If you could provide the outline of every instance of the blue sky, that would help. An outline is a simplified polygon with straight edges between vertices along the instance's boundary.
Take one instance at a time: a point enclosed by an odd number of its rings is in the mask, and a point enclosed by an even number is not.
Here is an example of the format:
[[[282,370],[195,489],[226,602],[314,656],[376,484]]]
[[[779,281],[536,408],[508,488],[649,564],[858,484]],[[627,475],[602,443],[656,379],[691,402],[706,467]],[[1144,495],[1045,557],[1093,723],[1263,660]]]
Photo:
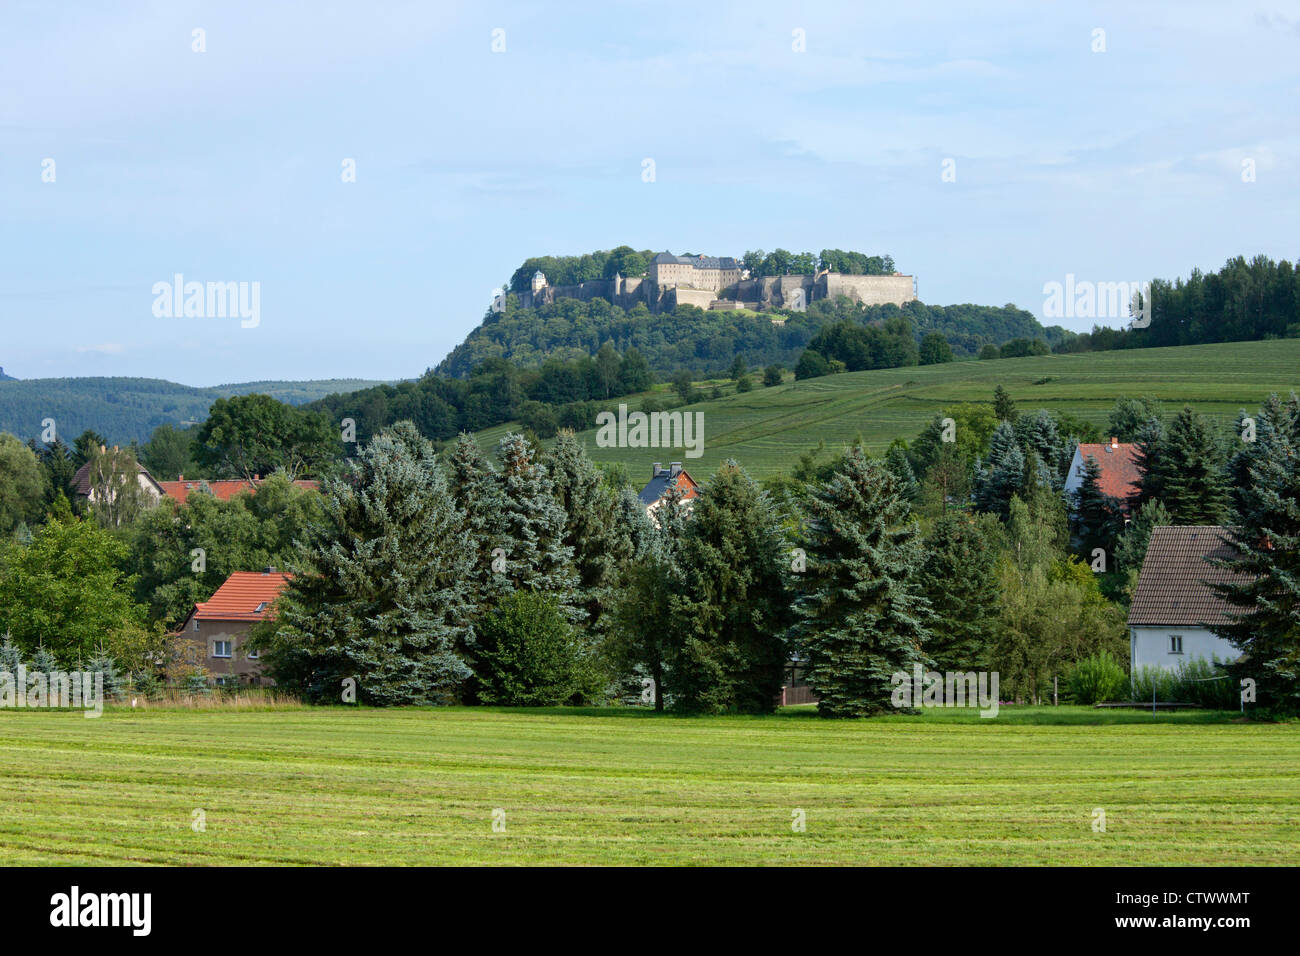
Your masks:
[[[928,303],[1015,303],[1041,316],[1047,281],[1125,281],[1218,268],[1232,254],[1296,258],[1300,3],[1158,3],[564,3],[559,11],[521,3],[53,3],[6,0],[0,7],[0,365],[15,376],[142,375],[201,385],[264,379],[413,377],[435,364],[479,322],[492,293],[528,255],[577,253],[618,245],[737,256],[746,249],[838,247],[892,255]],[[188,280],[260,282],[260,325],[244,329],[237,318],[156,318],[152,286],[179,273]],[[343,160],[356,160],[356,183],[341,181]],[[956,181],[942,181],[944,159],[955,161]],[[193,30],[203,29],[206,52],[193,52]],[[505,52],[492,52],[494,29],[504,30]],[[43,160],[54,159],[54,182],[42,182]],[[655,182],[642,181],[645,158],[655,161]],[[1254,163],[1255,181],[1242,182],[1243,159]]]

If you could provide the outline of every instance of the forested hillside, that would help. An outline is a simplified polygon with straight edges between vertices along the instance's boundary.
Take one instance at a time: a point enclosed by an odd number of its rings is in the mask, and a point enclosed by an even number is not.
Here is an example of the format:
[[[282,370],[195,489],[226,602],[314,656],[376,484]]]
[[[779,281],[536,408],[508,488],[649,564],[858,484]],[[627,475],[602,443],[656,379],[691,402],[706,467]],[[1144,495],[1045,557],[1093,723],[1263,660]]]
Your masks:
[[[462,379],[487,358],[505,358],[525,367],[536,367],[548,358],[573,359],[594,354],[606,340],[621,352],[634,347],[662,380],[682,368],[700,377],[722,375],[740,355],[750,368],[778,364],[792,368],[810,340],[824,324],[838,321],[877,322],[894,315],[909,319],[918,343],[925,333],[939,330],[949,339],[956,356],[971,356],[987,343],[998,345],[1015,338],[1052,338],[1031,314],[1012,305],[994,307],[965,304],[943,307],[914,302],[901,309],[891,306],[866,307],[846,300],[813,302],[806,312],[774,312],[783,324],[773,323],[772,316],[743,311],[706,311],[689,305],[654,315],[643,304],[626,311],[599,298],[586,303],[566,298],[538,308],[521,308],[512,295],[501,313],[489,313],[480,326],[437,367],[437,372]]]
[[[303,404],[336,392],[357,390],[379,384],[371,380],[343,379],[298,382],[266,381],[196,388],[158,379],[119,377],[83,377],[0,381],[0,432],[9,432],[24,439],[40,436],[45,419],[55,419],[58,434],[69,439],[91,428],[111,442],[125,444],[133,440],[146,442],[156,427],[203,421],[216,398],[257,393],[266,394],[290,404]]]

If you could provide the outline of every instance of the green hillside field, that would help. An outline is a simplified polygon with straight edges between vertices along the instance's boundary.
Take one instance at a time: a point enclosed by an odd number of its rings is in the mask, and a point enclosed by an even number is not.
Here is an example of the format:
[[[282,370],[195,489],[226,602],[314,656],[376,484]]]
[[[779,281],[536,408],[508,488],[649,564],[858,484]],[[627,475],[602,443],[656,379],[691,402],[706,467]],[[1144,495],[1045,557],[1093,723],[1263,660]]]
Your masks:
[[[73,712],[0,711],[0,839],[7,864],[335,865],[524,864],[826,865],[1300,865],[1300,736],[1292,725],[1241,723],[1234,712],[1098,712],[1087,708],[1004,707],[993,720],[957,710],[829,722],[805,708],[788,708],[774,716],[699,718],[658,715],[642,709],[297,709],[266,711],[111,709],[97,720]],[[791,828],[799,809],[807,819],[804,833]],[[1105,832],[1093,829],[1099,807],[1105,814]],[[494,810],[505,829],[493,832]]]
[[[634,477],[646,472],[654,461],[680,460],[698,477],[711,473],[723,460],[733,457],[758,478],[788,472],[799,455],[823,441],[832,450],[852,442],[859,433],[870,450],[881,452],[895,437],[912,441],[926,423],[948,405],[964,402],[991,402],[995,385],[1004,385],[1021,411],[1041,408],[1068,413],[1103,427],[1116,398],[1152,395],[1175,409],[1185,403],[1222,421],[1231,421],[1240,409],[1255,410],[1267,393],[1300,390],[1300,338],[977,361],[839,374],[784,384],[697,403],[684,410],[704,412],[704,454],[698,459],[683,458],[682,449],[597,448],[594,429],[580,435],[596,463],[624,463]],[[492,445],[509,427],[503,426],[481,432],[483,444]],[[630,410],[638,407],[644,395],[627,399]]]

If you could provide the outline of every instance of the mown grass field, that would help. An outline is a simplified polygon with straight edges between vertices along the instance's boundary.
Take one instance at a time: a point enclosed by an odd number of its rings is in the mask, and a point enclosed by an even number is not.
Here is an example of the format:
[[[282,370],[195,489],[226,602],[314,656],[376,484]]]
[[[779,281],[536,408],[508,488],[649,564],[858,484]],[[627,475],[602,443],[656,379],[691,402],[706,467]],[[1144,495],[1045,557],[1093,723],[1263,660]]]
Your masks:
[[[110,710],[99,720],[58,712],[0,712],[0,844],[5,864],[787,864],[1113,864],[1300,864],[1300,727],[1235,722],[1233,713],[1103,713],[1077,708],[1004,708],[996,720],[956,711],[833,723],[796,708],[768,718],[680,718],[630,710],[357,710],[323,708],[260,712]],[[792,832],[792,811],[806,811],[806,833]],[[1093,832],[1093,809],[1105,809],[1106,833]],[[505,810],[505,832],[493,833],[492,813]],[[203,833],[190,826],[200,808],[207,817]]]
[[[689,406],[689,410],[704,412],[704,453],[699,459],[683,459],[681,449],[597,448],[594,429],[582,434],[592,459],[602,463],[624,462],[634,477],[647,473],[651,461],[682,460],[697,478],[706,477],[726,458],[735,458],[758,478],[788,472],[800,454],[824,442],[832,453],[861,435],[867,446],[878,453],[897,437],[912,441],[924,425],[946,406],[962,402],[991,402],[995,385],[1004,385],[1021,410],[1046,409],[1067,412],[1103,427],[1116,398],[1155,395],[1174,410],[1186,403],[1204,413],[1229,422],[1242,407],[1253,412],[1268,393],[1300,389],[1300,339],[1280,340],[981,361],[842,374],[763,388],[760,369],[755,390]],[[502,427],[484,431],[480,438],[491,447],[508,428]],[[629,408],[639,408],[640,399],[630,399]]]

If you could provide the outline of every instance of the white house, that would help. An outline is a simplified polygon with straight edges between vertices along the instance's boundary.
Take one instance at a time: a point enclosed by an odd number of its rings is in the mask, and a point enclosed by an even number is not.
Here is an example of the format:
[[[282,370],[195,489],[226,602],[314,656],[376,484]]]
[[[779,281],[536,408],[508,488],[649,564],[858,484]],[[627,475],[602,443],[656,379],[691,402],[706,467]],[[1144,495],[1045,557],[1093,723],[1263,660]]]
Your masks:
[[[1210,559],[1232,558],[1236,552],[1227,541],[1227,529],[1220,526],[1165,526],[1154,527],[1128,617],[1132,672],[1146,666],[1175,669],[1179,663],[1197,658],[1225,661],[1237,658],[1241,651],[1214,633],[1214,626],[1227,623],[1232,609],[1210,586],[1232,581],[1232,571],[1210,564]]]

